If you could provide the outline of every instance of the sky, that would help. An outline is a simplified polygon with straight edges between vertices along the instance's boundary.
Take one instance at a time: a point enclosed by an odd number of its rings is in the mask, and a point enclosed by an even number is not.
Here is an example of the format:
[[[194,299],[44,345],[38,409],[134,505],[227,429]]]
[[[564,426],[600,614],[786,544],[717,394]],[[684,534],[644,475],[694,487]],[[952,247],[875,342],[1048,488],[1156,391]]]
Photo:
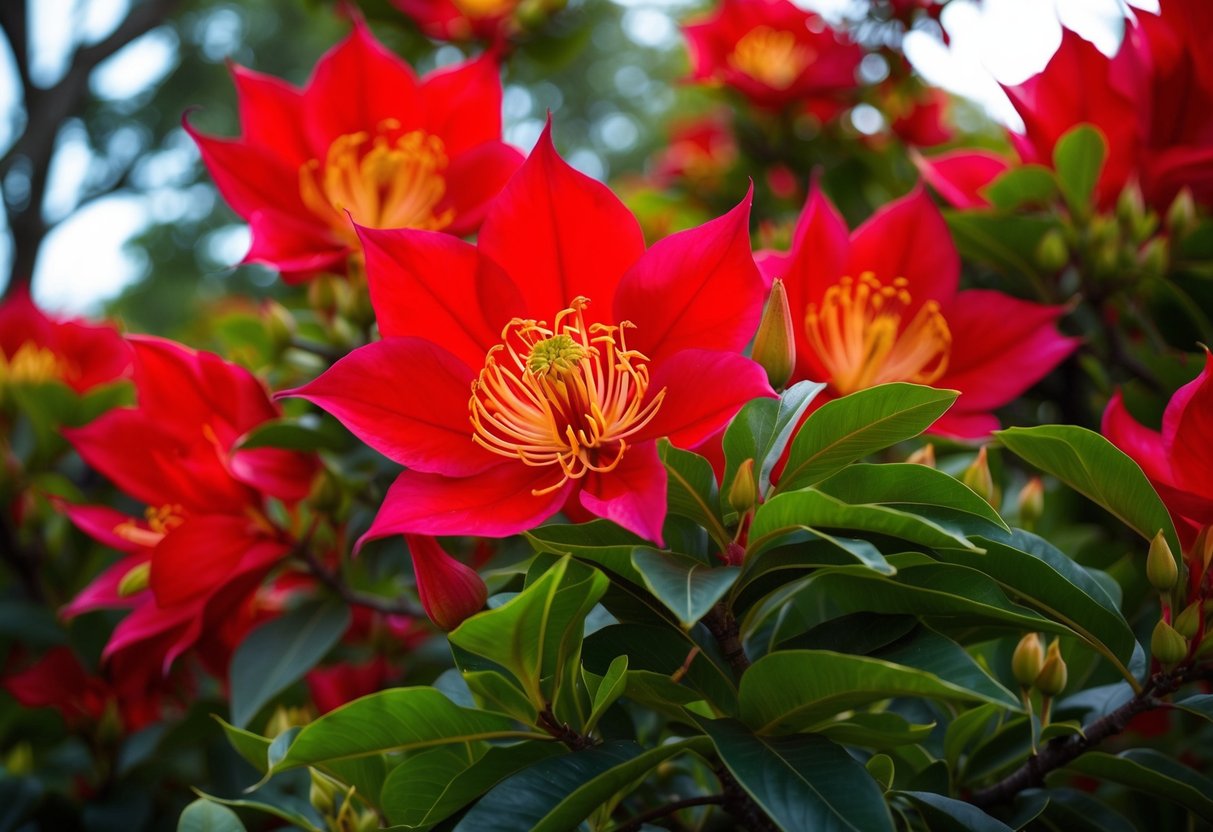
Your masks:
[[[1040,71],[1060,43],[1062,23],[1093,42],[1104,52],[1113,53],[1120,39],[1124,7],[1120,0],[956,0],[945,9],[941,22],[951,38],[948,46],[926,32],[910,32],[905,41],[906,55],[928,82],[979,104],[993,119],[1014,129],[1021,123],[998,83],[1015,84]],[[171,193],[144,197],[118,195],[101,199],[66,219],[47,238],[34,277],[36,302],[59,313],[91,314],[139,275],[143,266],[122,248],[125,242],[144,227],[152,210],[159,216],[174,208]],[[74,26],[89,41],[104,37],[125,14],[128,0],[43,0],[33,5],[32,34],[34,82],[51,84],[62,71]],[[154,31],[132,43],[97,68],[91,83],[99,95],[117,99],[135,94],[151,79],[158,79],[173,68],[173,44],[163,31]],[[624,29],[637,43],[658,48],[681,49],[677,21],[687,6],[686,0],[613,0],[625,8]],[[53,166],[48,196],[52,208],[69,205],[90,161],[83,145],[68,136]],[[19,98],[12,56],[0,49],[0,113],[10,112]],[[855,0],[792,0],[834,18],[843,13]],[[508,105],[505,113],[507,138],[525,147],[537,138],[526,124],[511,125]],[[246,232],[228,235],[222,254],[237,262],[248,245]],[[11,255],[6,237],[0,237],[0,274],[6,274]],[[0,148],[10,141],[12,125],[0,121]],[[1134,0],[1133,6],[1156,11],[1158,0]]]

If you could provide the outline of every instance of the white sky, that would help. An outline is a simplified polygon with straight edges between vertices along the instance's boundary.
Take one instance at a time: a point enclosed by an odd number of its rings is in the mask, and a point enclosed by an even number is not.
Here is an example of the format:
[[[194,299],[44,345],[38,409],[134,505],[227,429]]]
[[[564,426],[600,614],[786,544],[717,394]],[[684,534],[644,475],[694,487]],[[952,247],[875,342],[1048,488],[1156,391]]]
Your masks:
[[[942,22],[952,38],[948,47],[924,32],[911,32],[904,43],[907,56],[927,81],[976,102],[996,120],[1015,128],[1019,120],[997,83],[1017,83],[1042,69],[1060,41],[1060,20],[1110,54],[1119,42],[1123,6],[1120,0],[956,0],[945,9]],[[125,195],[101,199],[64,221],[48,236],[35,273],[35,298],[46,308],[62,312],[91,313],[139,275],[141,265],[123,250],[123,244],[147,224],[150,201]],[[128,0],[42,0],[33,6],[33,71],[38,84],[52,83],[63,70],[64,55],[74,36],[90,41],[103,37],[125,13]],[[172,68],[174,44],[160,32],[151,32],[102,64],[93,77],[94,91],[115,99],[133,94]],[[682,15],[687,0],[614,0],[628,9],[624,22],[630,36],[648,46],[679,47],[676,18]],[[51,178],[49,200],[67,208],[88,166],[88,154],[79,144],[72,150],[61,152]],[[10,112],[17,99],[17,85],[11,55],[0,49],[0,113]],[[853,0],[792,0],[829,16],[844,12]],[[242,255],[248,236],[234,234],[227,241],[233,263]],[[0,236],[0,274],[6,274],[11,253],[6,238]],[[11,137],[12,125],[0,122],[0,146],[6,146]],[[1132,5],[1157,10],[1157,0],[1134,0]]]

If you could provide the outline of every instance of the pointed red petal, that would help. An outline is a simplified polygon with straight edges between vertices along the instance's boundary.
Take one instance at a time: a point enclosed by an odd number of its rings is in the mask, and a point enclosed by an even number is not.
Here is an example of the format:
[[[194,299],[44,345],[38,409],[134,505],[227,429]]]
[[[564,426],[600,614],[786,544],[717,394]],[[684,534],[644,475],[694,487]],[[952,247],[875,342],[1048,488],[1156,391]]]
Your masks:
[[[252,212],[246,219],[249,224],[252,237],[250,249],[241,262],[264,264],[280,271],[287,283],[298,283],[320,272],[344,273],[351,250],[347,244],[336,238],[329,226],[310,215],[290,215],[269,206]]]
[[[963,209],[987,207],[991,204],[982,193],[983,189],[998,176],[1010,168],[1010,162],[1002,156],[986,151],[959,150],[927,157],[914,153],[912,157],[925,182],[935,190],[941,198],[954,207]]]
[[[427,131],[443,139],[448,158],[452,159],[484,142],[500,140],[502,125],[501,121],[502,91],[498,63],[491,54],[485,53],[481,57],[437,70],[425,77],[420,86],[420,91],[425,107],[425,126]]]
[[[83,589],[60,612],[66,619],[99,609],[119,609],[135,606],[143,600],[140,594],[124,596],[118,591],[122,581],[131,570],[150,560],[150,551],[145,549],[143,553],[126,557],[106,568]]]
[[[252,544],[258,540],[256,530],[248,516],[202,515],[187,518],[180,526],[169,532],[153,552],[150,585],[157,603],[162,607],[176,606],[196,597],[212,592],[228,578]]]
[[[263,148],[278,156],[285,164],[296,167],[319,155],[309,146],[302,128],[304,119],[302,95],[300,90],[280,79],[234,64],[230,67],[238,98],[238,108],[243,140],[246,144]]]
[[[448,208],[455,210],[454,218],[446,230],[448,234],[463,235],[474,232],[483,222],[493,201],[522,164],[523,156],[518,150],[499,141],[488,141],[452,160],[446,172],[446,195],[434,211],[440,214]]]
[[[959,256],[942,215],[919,185],[907,195],[880,208],[852,236],[848,273],[856,278],[864,272],[869,272],[886,285],[899,276],[906,278],[912,299],[909,315],[926,300],[949,301],[956,292],[960,270]]]
[[[265,148],[248,145],[244,141],[215,138],[198,133],[186,120],[183,127],[197,144],[203,161],[223,198],[237,214],[246,219],[255,212],[269,208],[294,216],[309,217],[311,213],[303,204],[299,189],[299,170]]]
[[[1122,395],[1118,390],[1110,400],[1102,418],[1101,431],[1106,438],[1134,460],[1155,484],[1173,482],[1174,478],[1166,445],[1161,434],[1142,425],[1130,414],[1124,403]]]
[[[1168,405],[1164,417],[1162,435],[1168,448],[1172,468],[1176,476],[1175,485],[1194,494],[1213,499],[1213,355],[1207,351],[1205,365],[1198,377],[1176,391]]]
[[[664,546],[662,530],[666,514],[666,498],[667,472],[658,454],[656,443],[650,441],[631,446],[626,451],[619,465],[612,471],[600,474],[592,473],[587,476],[579,497],[582,506],[596,516],[610,520],[659,546]]]

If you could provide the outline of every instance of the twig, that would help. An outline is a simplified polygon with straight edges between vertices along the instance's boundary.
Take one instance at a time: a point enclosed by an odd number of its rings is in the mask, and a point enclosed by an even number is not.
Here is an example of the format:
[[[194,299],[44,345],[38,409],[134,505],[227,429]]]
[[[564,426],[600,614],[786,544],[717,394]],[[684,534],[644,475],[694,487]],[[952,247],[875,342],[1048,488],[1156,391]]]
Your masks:
[[[538,726],[549,733],[553,737],[561,742],[572,751],[580,751],[598,744],[593,738],[579,733],[568,725],[561,722],[557,719],[549,706],[539,712],[537,720]]]
[[[296,547],[295,553],[308,567],[310,572],[345,601],[349,604],[366,608],[385,615],[398,615],[414,617],[423,617],[425,612],[415,605],[403,599],[390,600],[377,595],[354,590],[345,583],[340,574],[327,568],[320,560],[305,540]]]
[[[751,665],[740,639],[740,631],[736,620],[731,611],[722,603],[717,603],[702,620],[721,648],[727,661],[738,676],[744,673]]]
[[[623,825],[616,828],[613,832],[636,832],[646,823],[675,813],[684,809],[707,805],[722,805],[726,799],[725,795],[712,795],[683,799],[658,807],[635,816]]]

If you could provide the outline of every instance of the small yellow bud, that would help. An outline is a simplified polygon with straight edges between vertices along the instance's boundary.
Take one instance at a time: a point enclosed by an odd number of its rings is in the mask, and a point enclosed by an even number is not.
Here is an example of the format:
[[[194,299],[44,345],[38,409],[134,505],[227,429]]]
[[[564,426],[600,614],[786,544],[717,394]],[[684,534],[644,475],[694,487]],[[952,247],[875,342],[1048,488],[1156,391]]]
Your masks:
[[[1015,678],[1020,685],[1026,688],[1032,686],[1042,670],[1044,662],[1044,649],[1038,633],[1028,633],[1020,641],[1016,647],[1012,659],[1012,671]]]
[[[775,279],[753,343],[752,357],[766,372],[771,386],[778,391],[783,389],[794,372],[796,357],[795,332],[790,307],[782,280]]]
[[[1160,619],[1153,631],[1151,639],[1151,654],[1164,666],[1172,666],[1184,659],[1188,651],[1188,641],[1170,625]]]
[[[149,586],[151,561],[146,561],[133,567],[123,576],[118,585],[118,595],[124,599],[144,590]]]
[[[935,448],[934,444],[929,442],[922,447],[912,453],[907,457],[906,462],[912,464],[917,464],[932,468],[937,468],[936,459]]]
[[[754,470],[754,462],[753,458],[748,458],[739,465],[735,476],[730,486],[727,497],[730,506],[740,514],[744,514],[754,508],[757,504],[759,495]]]
[[[1049,645],[1042,668],[1037,676],[1033,681],[1033,686],[1045,696],[1056,697],[1064,690],[1068,680],[1068,669],[1060,653],[1059,640],[1055,638]]]
[[[1070,252],[1063,232],[1055,228],[1045,233],[1038,244],[1035,253],[1035,258],[1039,266],[1047,272],[1057,272],[1064,268],[1070,261]]]
[[[1175,238],[1181,238],[1187,235],[1192,229],[1195,223],[1196,215],[1196,205],[1190,188],[1185,186],[1177,195],[1168,209],[1166,216],[1166,228]]]
[[[962,482],[991,505],[997,507],[997,501],[995,487],[988,462],[986,446],[982,446],[973,462],[963,471],[960,478]]]
[[[1169,592],[1175,585],[1178,578],[1178,568],[1171,549],[1161,529],[1151,541],[1146,567],[1147,577],[1151,585],[1160,592]]]
[[[1172,625],[1173,629],[1184,638],[1189,640],[1194,637],[1199,627],[1203,614],[1202,603],[1198,600],[1186,606],[1175,619]]]
[[[1017,500],[1019,525],[1029,531],[1034,530],[1043,513],[1044,507],[1044,488],[1040,477],[1033,476],[1021,489]]]

